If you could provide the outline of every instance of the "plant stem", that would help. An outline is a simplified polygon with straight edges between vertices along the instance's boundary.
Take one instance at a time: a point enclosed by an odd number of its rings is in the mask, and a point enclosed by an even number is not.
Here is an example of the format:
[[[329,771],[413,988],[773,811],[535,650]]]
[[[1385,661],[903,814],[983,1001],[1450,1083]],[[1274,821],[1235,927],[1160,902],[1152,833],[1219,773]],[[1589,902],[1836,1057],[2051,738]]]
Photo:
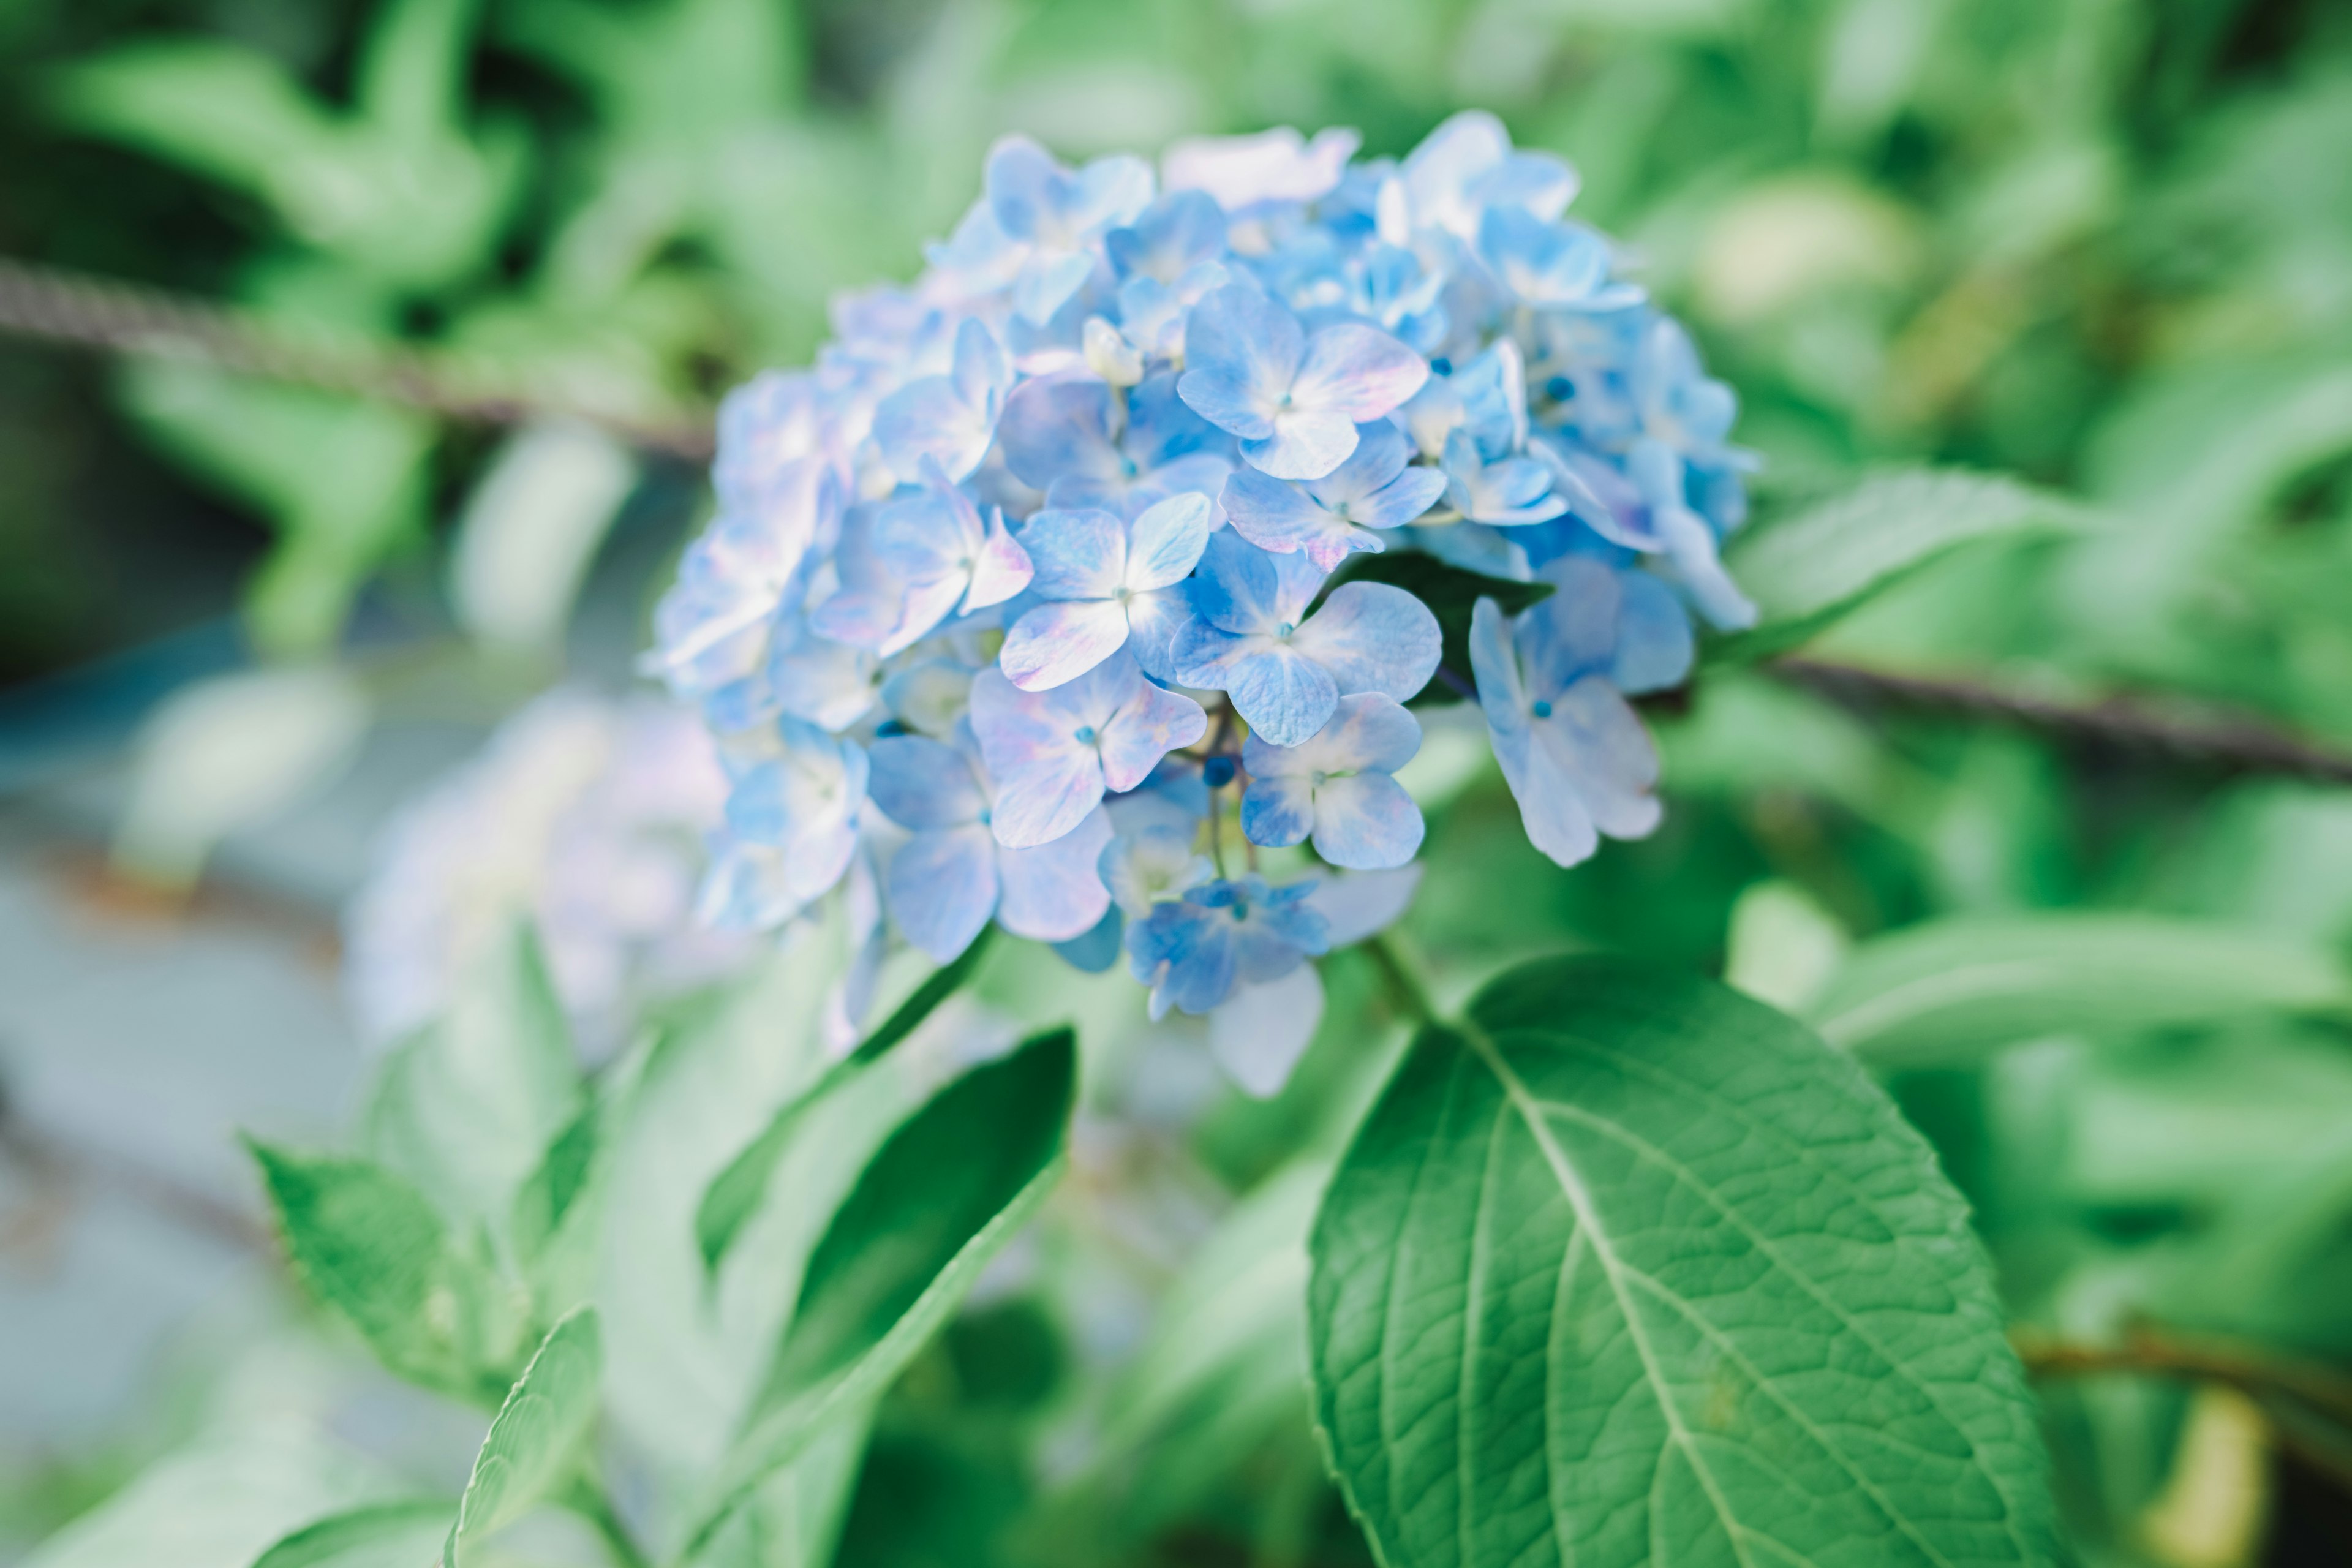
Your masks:
[[[1371,936],[1360,944],[1381,972],[1396,1007],[1417,1027],[1426,1027],[1443,1021],[1418,961],[1407,952],[1401,938],[1391,931],[1383,931]]]
[[[593,1524],[609,1545],[616,1561],[625,1568],[652,1568],[651,1560],[637,1544],[601,1485],[584,1473],[576,1477],[570,1495],[565,1500],[567,1506]]]
[[[2347,1423],[2352,1423],[2352,1378],[2327,1367],[2273,1356],[2259,1349],[2215,1342],[2184,1340],[2141,1331],[2118,1345],[2087,1345],[2019,1338],[2019,1354],[2029,1373],[2044,1378],[2116,1373],[2172,1377],[2223,1383],[2252,1394],[2273,1392],[2290,1394]]]

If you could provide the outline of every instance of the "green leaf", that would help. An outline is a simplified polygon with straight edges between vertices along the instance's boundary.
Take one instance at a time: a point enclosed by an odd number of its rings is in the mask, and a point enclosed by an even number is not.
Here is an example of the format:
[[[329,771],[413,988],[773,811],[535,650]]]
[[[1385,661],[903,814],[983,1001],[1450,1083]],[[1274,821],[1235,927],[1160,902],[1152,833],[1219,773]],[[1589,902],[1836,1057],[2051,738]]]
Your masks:
[[[369,1153],[417,1184],[454,1220],[488,1222],[501,1236],[515,1217],[518,1189],[546,1159],[551,1140],[574,1121],[584,1098],[566,1022],[530,928],[519,923],[506,942],[497,943],[462,976],[447,1014],[400,1047],[387,1060],[364,1113],[364,1143]]]
[[[296,1154],[248,1139],[247,1146],[260,1166],[288,1254],[315,1298],[349,1319],[388,1370],[422,1384],[468,1398],[495,1397],[508,1380],[498,1369],[509,1359],[520,1318],[509,1291],[485,1262],[454,1246],[442,1218],[420,1193],[394,1173],[362,1159]]]
[[[1608,1567],[1650,1563],[1893,1568],[2051,1563],[2053,1529],[2037,1423],[1961,1200],[1937,1172],[1931,1152],[1854,1063],[1785,1016],[1709,981],[1620,957],[1546,960],[1514,968],[1478,994],[1463,1026],[1425,1027],[1339,1166],[1311,1237],[1310,1340],[1318,1419],[1348,1498],[1390,1568]]]
[[[1993,537],[2087,531],[2095,515],[2080,504],[2001,477],[1956,470],[1891,469],[1865,477],[1851,489],[1737,537],[1725,552],[1730,573],[1760,612],[1756,628],[1720,643],[1715,658],[1731,661],[1766,657],[1804,641],[1878,591],[1961,545]]]
[[[856,1408],[881,1392],[954,1310],[989,1260],[1034,1213],[1060,1174],[1076,1080],[1075,1037],[1066,1027],[1032,1037],[1008,1056],[973,1069],[940,1092],[891,1135],[835,1214],[809,1259],[790,1324],[747,1423],[722,1467],[709,1506],[698,1511],[688,1555],[703,1545],[764,1477],[797,1458],[837,1412]]]
[[[1354,553],[1333,574],[1318,599],[1348,581],[1369,581],[1402,587],[1422,600],[1438,622],[1443,638],[1442,668],[1466,681],[1471,676],[1468,640],[1473,612],[1479,597],[1493,597],[1506,613],[1515,615],[1550,595],[1551,584],[1490,577],[1448,564],[1436,557],[1417,552],[1391,551],[1380,553]],[[1422,703],[1450,703],[1462,699],[1440,676],[1412,700]]]
[[[1807,1014],[1826,1038],[1878,1068],[1958,1063],[2024,1039],[2083,1030],[2109,1035],[2158,1027],[2209,1024],[2262,1012],[2340,1010],[2352,1001],[2342,965],[2319,950],[2242,928],[2149,915],[2070,911],[1944,920],[1877,938],[1854,949]]]
[[[1329,1171],[1328,1162],[1301,1160],[1266,1179],[1233,1208],[1198,1249],[1158,1308],[1150,1335],[1104,1400],[1102,1436],[1089,1471],[1099,1481],[1135,1473],[1117,1502],[1123,1535],[1147,1532],[1208,1503],[1218,1484],[1263,1457],[1269,1446],[1308,1427],[1304,1309],[1309,1270],[1306,1238]]]
[[[286,1535],[254,1562],[251,1568],[419,1568],[441,1551],[454,1511],[446,1499],[417,1499],[369,1505],[331,1516]]]
[[[377,1468],[326,1433],[303,1424],[274,1423],[214,1436],[152,1464],[100,1505],[58,1531],[24,1560],[22,1568],[245,1568],[289,1531],[395,1493]],[[431,1562],[432,1544],[410,1566]],[[449,1505],[442,1504],[440,1517],[445,1529]]]
[[[603,1361],[598,1320],[593,1309],[578,1308],[550,1330],[508,1394],[478,1452],[443,1556],[449,1568],[456,1568],[467,1545],[515,1521],[567,1485],[573,1477],[576,1455],[597,1413]]]
[[[719,1173],[707,1188],[695,1218],[697,1237],[707,1273],[715,1275],[730,1247],[763,1201],[771,1179],[803,1115],[856,1072],[900,1044],[973,973],[988,949],[994,926],[985,926],[960,955],[935,971],[844,1058],[831,1066],[814,1083],[782,1104],[759,1135]]]

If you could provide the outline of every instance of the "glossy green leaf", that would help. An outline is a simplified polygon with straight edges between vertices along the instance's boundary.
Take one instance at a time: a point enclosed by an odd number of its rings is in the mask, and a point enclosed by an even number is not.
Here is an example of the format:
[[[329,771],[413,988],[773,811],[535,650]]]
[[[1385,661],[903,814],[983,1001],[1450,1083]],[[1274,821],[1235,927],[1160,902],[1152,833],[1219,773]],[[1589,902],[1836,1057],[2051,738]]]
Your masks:
[[[1033,1215],[1060,1174],[1076,1080],[1075,1037],[1063,1028],[1033,1037],[1009,1055],[974,1069],[950,1084],[893,1133],[835,1213],[810,1258],[789,1327],[742,1434],[730,1452],[690,1541],[703,1544],[762,1479],[799,1457],[835,1414],[857,1408],[880,1393],[948,1319],[992,1257]]]
[[[572,1479],[579,1449],[597,1413],[602,1369],[601,1339],[596,1313],[583,1307],[564,1317],[550,1330],[497,1414],[478,1455],[444,1553],[447,1568],[457,1568],[470,1545],[558,1494]]]
[[[442,1550],[455,1510],[446,1499],[416,1499],[368,1505],[328,1517],[286,1535],[254,1562],[251,1568],[420,1568]]]
[[[1542,960],[1510,971],[1478,994],[1463,1026],[1425,1027],[1341,1163],[1311,1238],[1310,1343],[1318,1417],[1349,1500],[1391,1568],[1626,1568],[1643,1563],[1948,1568],[2052,1562],[2053,1525],[2036,1421],[1964,1207],[1922,1141],[1854,1064],[1792,1020],[1712,982],[1624,958]]]
[[[295,1269],[316,1298],[351,1321],[383,1363],[399,1376],[467,1398],[496,1397],[508,1379],[499,1369],[511,1364],[520,1314],[511,1292],[483,1259],[455,1246],[441,1216],[415,1187],[379,1165],[360,1159],[300,1155],[248,1140],[248,1147],[261,1168],[281,1236]]]
[[[1375,582],[1401,587],[1414,595],[1429,608],[1440,626],[1443,642],[1441,668],[1465,681],[1472,678],[1467,642],[1475,606],[1480,597],[1493,597],[1506,613],[1515,615],[1552,594],[1551,584],[1491,577],[1451,565],[1423,552],[1392,552],[1351,554],[1333,574],[1323,593],[1351,581]],[[1441,677],[1432,680],[1412,700],[1423,704],[1461,701],[1461,695]]]
[[[854,1073],[901,1044],[974,973],[988,949],[994,926],[985,926],[961,954],[930,974],[843,1059],[833,1064],[815,1082],[781,1106],[760,1134],[718,1174],[706,1190],[696,1217],[697,1238],[707,1271],[715,1273],[745,1225],[759,1209],[775,1169],[803,1115]]]
[[[1993,537],[2080,531],[2090,525],[2093,514],[2077,503],[2001,477],[1955,470],[1893,469],[1865,477],[1853,487],[1735,538],[1727,552],[1727,565],[1760,614],[1756,628],[1721,644],[1718,658],[1732,659],[1761,658],[1801,643],[1878,591],[1959,546]]]
[[[1860,945],[1842,964],[1807,1014],[1826,1038],[1876,1067],[1916,1066],[1960,1062],[2023,1039],[2084,1030],[2105,1034],[2210,1023],[2267,1011],[2338,1010],[2352,1005],[2352,987],[2340,963],[2317,949],[2244,928],[2139,914],[2067,911],[1945,920],[1894,932]]]

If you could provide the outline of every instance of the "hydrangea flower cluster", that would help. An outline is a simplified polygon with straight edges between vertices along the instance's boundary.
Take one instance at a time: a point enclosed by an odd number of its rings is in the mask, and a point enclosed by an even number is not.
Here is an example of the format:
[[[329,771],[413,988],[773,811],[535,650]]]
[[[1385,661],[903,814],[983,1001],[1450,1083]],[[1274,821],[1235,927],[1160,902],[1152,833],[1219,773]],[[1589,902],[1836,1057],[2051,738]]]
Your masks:
[[[1452,118],[1404,159],[1356,161],[1353,132],[1269,133],[1179,144],[1154,171],[1131,156],[1067,167],[1020,136],[991,151],[982,195],[914,283],[844,297],[813,368],[761,376],[727,401],[714,476],[719,509],[660,606],[650,666],[708,716],[733,782],[706,910],[729,926],[776,927],[845,880],[877,889],[898,932],[944,963],[992,921],[1094,968],[1125,958],[1161,1012],[1207,1013],[1293,972],[1333,940],[1321,866],[1369,872],[1405,867],[1423,839],[1421,812],[1395,776],[1420,746],[1414,699],[1475,692],[1534,844],[1564,865],[1656,823],[1654,751],[1627,697],[1678,684],[1692,658],[1692,616],[1736,627],[1753,614],[1717,561],[1717,542],[1743,521],[1746,455],[1727,443],[1735,402],[1594,230],[1562,217],[1578,181],[1561,160],[1517,149],[1491,115]],[[1550,589],[1516,616],[1483,598],[1453,663],[1429,604],[1362,560],[1415,552],[1461,571]]]
[[[734,969],[753,951],[743,933],[715,931],[695,919],[695,892],[707,869],[706,838],[721,825],[729,784],[707,731],[692,712],[649,697],[618,702],[578,688],[561,688],[534,700],[506,720],[481,752],[433,785],[389,823],[375,847],[372,871],[344,916],[344,988],[363,1036],[384,1045],[442,1016],[467,972],[528,920],[536,927],[553,987],[587,1056],[600,1056],[620,1044],[636,995],[693,985]]]

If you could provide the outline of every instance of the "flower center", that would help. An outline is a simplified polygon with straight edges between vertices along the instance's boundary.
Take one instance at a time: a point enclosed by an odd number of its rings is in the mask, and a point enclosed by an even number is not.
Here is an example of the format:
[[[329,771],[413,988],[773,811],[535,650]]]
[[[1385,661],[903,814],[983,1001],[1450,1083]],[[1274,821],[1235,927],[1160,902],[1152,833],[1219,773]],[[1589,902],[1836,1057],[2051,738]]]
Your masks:
[[[1248,904],[1244,900],[1237,900],[1230,908],[1230,913],[1233,920],[1237,922],[1245,921],[1248,912]]]
[[[1297,631],[1297,622],[1283,622],[1277,626],[1276,635],[1280,638],[1287,639]]]
[[[1534,717],[1539,720],[1547,720],[1553,715],[1553,706],[1549,700],[1538,700],[1533,703],[1531,710]]]
[[[1082,744],[1092,745],[1098,736],[1096,728],[1089,724],[1079,728],[1074,733],[1074,739]]]

